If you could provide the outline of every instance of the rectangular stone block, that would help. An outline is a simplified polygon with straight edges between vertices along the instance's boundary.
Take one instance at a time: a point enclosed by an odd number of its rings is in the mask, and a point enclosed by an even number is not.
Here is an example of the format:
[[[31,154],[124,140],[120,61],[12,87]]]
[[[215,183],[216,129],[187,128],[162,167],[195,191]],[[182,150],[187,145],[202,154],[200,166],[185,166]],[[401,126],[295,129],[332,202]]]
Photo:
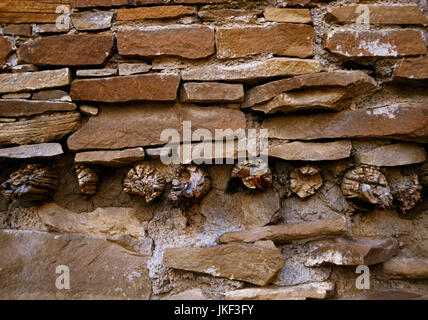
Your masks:
[[[174,25],[172,26],[165,26],[147,27],[138,29],[132,28],[123,28],[118,31],[117,40],[119,54],[125,56],[140,56],[144,57],[165,56],[176,56],[191,59],[195,59],[204,58],[214,54],[215,50],[214,41],[214,29],[207,26],[188,26]]]
[[[72,111],[76,109],[76,105],[73,103],[64,102],[46,101],[36,101],[17,99],[12,100],[0,100],[0,116],[9,117],[17,117],[28,116],[50,112],[55,111]]]
[[[274,24],[276,25],[226,28],[218,28],[216,32],[216,37],[217,57],[220,59],[244,57],[263,53],[284,56],[290,56],[304,58],[311,56],[313,54],[312,47],[314,36],[314,31],[312,27],[307,25],[293,24]]]
[[[242,102],[244,97],[244,89],[242,84],[232,84],[218,83],[212,82],[202,83],[190,82],[183,85],[181,89],[181,100],[184,102],[216,103],[221,103]]]
[[[117,77],[94,79],[74,80],[71,86],[71,96],[73,100],[82,101],[115,102],[122,102],[142,100],[171,101],[176,99],[178,89],[180,82],[180,76],[171,74],[145,74],[141,75],[137,75]]]

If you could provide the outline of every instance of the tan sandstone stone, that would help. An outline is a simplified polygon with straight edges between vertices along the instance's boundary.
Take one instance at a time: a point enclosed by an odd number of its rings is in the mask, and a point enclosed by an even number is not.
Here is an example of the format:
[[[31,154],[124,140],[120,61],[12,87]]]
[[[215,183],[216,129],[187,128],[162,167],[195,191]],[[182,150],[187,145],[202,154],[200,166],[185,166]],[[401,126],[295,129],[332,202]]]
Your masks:
[[[350,98],[367,93],[377,88],[377,85],[374,79],[370,77],[365,73],[360,71],[334,71],[330,72],[325,72],[300,75],[290,78],[274,81],[258,86],[252,88],[246,91],[243,108],[250,107],[267,101],[286,92],[294,90],[301,90],[305,89],[306,94],[309,95],[313,94],[312,88],[324,87],[324,90],[330,87],[335,88],[346,88],[346,93],[341,96],[341,100],[345,101]]]
[[[57,143],[43,143],[41,144],[27,145],[15,147],[7,148],[0,149],[0,159],[23,159],[44,158],[48,158],[53,157],[64,154],[61,144]]]
[[[358,17],[367,10],[369,14],[369,23],[372,24],[384,25],[391,24],[416,25],[421,24],[428,24],[427,20],[417,5],[402,5],[398,6],[386,5],[366,5],[359,9],[357,9],[359,5],[343,5],[341,6],[332,8],[328,14],[328,21],[335,23],[355,23]]]
[[[370,109],[350,111],[343,111],[339,113],[331,114],[303,115],[294,115],[279,117],[268,119],[263,122],[263,128],[269,129],[269,137],[273,138],[293,140],[310,140],[330,138],[371,137],[389,137],[407,140],[416,140],[422,142],[428,141],[428,104],[419,103],[413,104],[400,104]]]
[[[272,58],[267,60],[227,66],[221,65],[213,65],[198,67],[193,67],[182,71],[182,79],[186,81],[240,81],[260,79],[281,76],[291,76],[319,72],[324,68],[316,60],[287,58]]]
[[[162,105],[161,109],[159,104],[133,104],[116,108],[101,108],[101,112],[97,117],[93,117],[78,131],[68,139],[68,147],[74,151],[81,150],[106,149],[120,149],[144,146],[163,145],[169,141],[161,141],[161,133],[166,129],[176,129],[182,136],[182,125],[183,121],[191,121],[193,131],[204,127],[209,130],[214,138],[216,129],[231,129],[234,131],[241,128],[246,129],[246,122],[244,114],[240,111],[217,107],[206,108],[183,104],[171,104]]]
[[[339,217],[323,220],[316,220],[312,221],[268,226],[246,230],[226,233],[219,237],[217,241],[219,243],[242,242],[246,242],[248,243],[263,240],[271,240],[277,243],[281,243],[293,240],[298,240],[323,236],[337,235],[346,232],[347,228],[347,222],[345,217]]]
[[[400,56],[424,54],[427,52],[426,45],[421,32],[417,30],[406,29],[394,30],[357,30],[337,29],[326,34],[324,41],[324,48],[334,53],[348,57],[396,57]]]
[[[28,63],[37,65],[72,66],[100,65],[104,63],[107,58],[110,54],[113,47],[113,36],[110,32],[105,34],[89,35],[85,34],[71,35],[61,35],[57,36],[43,37],[27,43],[20,47],[18,51],[18,58],[21,63]]]
[[[179,76],[171,74],[166,75],[162,74],[145,74],[141,75],[137,75],[96,79],[75,80],[72,84],[70,93],[73,100],[84,101],[115,102],[123,102],[143,100],[171,101],[176,99],[180,80]]]
[[[0,253],[0,299],[38,299],[144,299],[149,300],[151,292],[151,283],[146,266],[149,256],[136,256],[126,252],[120,247],[106,240],[89,238],[77,235],[62,235],[32,231],[0,230],[0,245],[2,249]],[[62,265],[68,266],[70,273],[70,290],[59,290],[56,286],[56,280],[59,276],[56,269]],[[61,269],[61,274],[65,273]]]
[[[190,82],[183,85],[181,89],[181,100],[185,102],[215,103],[238,102],[242,102],[244,98],[244,89],[242,84],[232,84],[218,83],[212,82],[202,83]]]
[[[428,56],[421,56],[423,57],[403,59],[398,66],[394,72],[394,78],[402,78],[416,80],[424,80],[428,79]]]
[[[71,14],[72,23],[76,29],[81,31],[92,30],[100,30],[109,29],[111,26],[114,13],[106,11],[99,11],[97,12],[83,12],[75,13]]]
[[[175,18],[183,16],[195,14],[197,10],[195,7],[187,6],[159,6],[157,7],[145,7],[126,9],[119,9],[117,16],[116,21],[128,21],[150,19],[156,19]]]
[[[312,44],[314,36],[314,31],[311,26],[295,24],[277,24],[268,26],[257,26],[233,28],[218,28],[216,32],[216,37],[217,57],[220,59],[244,57],[246,56],[264,53],[269,53],[282,56],[292,56],[302,58],[310,57],[313,53],[312,48]]]
[[[420,145],[409,143],[396,143],[394,144],[379,146],[372,149],[360,152],[354,152],[355,159],[359,163],[382,167],[386,166],[387,167],[399,166],[412,164],[425,162],[427,159],[427,155],[424,148]]]
[[[269,157],[279,158],[284,160],[307,161],[320,161],[344,159],[350,157],[352,148],[351,140],[338,140],[340,141],[328,142],[296,142],[284,143],[269,147]]]
[[[3,73],[5,74],[0,74],[0,93],[19,92],[53,88],[65,86],[69,85],[71,80],[70,69],[59,69],[57,70],[50,70],[35,72],[30,72],[11,74]]]
[[[291,23],[311,23],[312,21],[309,9],[301,9],[279,8],[266,8],[264,12],[264,16],[266,21],[280,22]]]
[[[295,286],[281,287],[250,288],[231,291],[225,293],[225,300],[296,300],[317,299],[324,299],[334,295],[335,289],[335,284],[331,282],[315,282]]]
[[[145,157],[145,153],[143,148],[133,148],[131,149],[107,151],[95,151],[83,152],[77,153],[75,159],[75,163],[90,164],[101,165],[111,167],[118,167],[131,165],[134,163],[142,161]]]
[[[110,236],[116,236],[122,234],[128,234],[137,237],[144,237],[144,225],[139,221],[136,210],[132,208],[116,208],[112,207],[102,208],[98,208],[91,212],[79,213],[75,213],[61,207],[54,203],[50,203],[44,205],[37,209],[37,213],[42,222],[57,232],[66,233],[81,234],[96,238],[100,238],[104,239]]]
[[[428,278],[428,259],[424,258],[395,257],[383,263],[383,271],[387,274],[393,278],[401,278],[420,279],[424,279]]]
[[[174,25],[170,26],[147,27],[138,29],[133,29],[125,28],[119,29],[117,36],[117,42],[119,54],[125,56],[146,56],[150,57],[159,56],[177,56],[190,59],[195,59],[208,57],[215,52],[214,43],[214,31],[211,27],[205,26],[188,26]]]
[[[163,265],[171,268],[204,273],[217,277],[222,277],[249,282],[257,285],[264,286],[272,282],[276,274],[280,271],[284,264],[284,260],[279,249],[275,248],[268,248],[259,245],[239,244],[230,244],[212,247],[202,248],[169,248],[165,249],[163,257]]]

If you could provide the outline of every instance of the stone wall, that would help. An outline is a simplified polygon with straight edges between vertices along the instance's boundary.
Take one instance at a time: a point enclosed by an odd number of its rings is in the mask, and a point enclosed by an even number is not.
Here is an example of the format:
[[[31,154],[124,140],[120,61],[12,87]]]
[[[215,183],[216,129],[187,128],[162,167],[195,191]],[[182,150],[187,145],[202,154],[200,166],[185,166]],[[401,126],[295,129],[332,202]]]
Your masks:
[[[353,299],[420,298],[428,294],[428,165],[426,151],[428,139],[428,78],[426,1],[194,0],[62,0],[1,2],[0,9],[0,299],[306,299]],[[241,162],[236,153],[224,157],[207,153],[213,147],[196,134],[186,137],[182,125],[191,120],[192,130],[205,129],[214,136],[215,130],[269,130],[269,168],[263,167],[263,162]],[[159,160],[167,142],[160,137],[164,129],[176,129],[180,134],[180,163],[167,165]],[[60,290],[56,287],[58,265],[70,269],[70,289]],[[370,288],[360,288],[356,268],[362,265],[370,267]],[[182,154],[189,147],[197,157],[189,160]],[[251,141],[237,136],[235,144]]]

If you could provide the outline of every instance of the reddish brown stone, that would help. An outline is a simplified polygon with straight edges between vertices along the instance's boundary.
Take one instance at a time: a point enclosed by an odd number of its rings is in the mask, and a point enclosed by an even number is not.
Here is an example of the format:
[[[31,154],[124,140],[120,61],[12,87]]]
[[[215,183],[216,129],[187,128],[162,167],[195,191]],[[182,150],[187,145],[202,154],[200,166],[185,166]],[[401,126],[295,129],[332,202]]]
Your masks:
[[[16,117],[27,116],[49,112],[56,111],[71,111],[76,109],[76,105],[72,103],[63,102],[43,101],[34,101],[28,100],[15,99],[11,100],[0,100],[0,116],[9,117]]]
[[[369,23],[372,24],[384,25],[389,24],[399,24],[410,25],[427,24],[428,22],[418,6],[414,5],[399,6],[383,5],[365,5],[369,13]],[[358,10],[359,5],[352,5],[344,6],[335,7],[329,11],[327,18],[328,21],[334,23],[355,23],[357,19],[364,11],[364,6],[362,11]]]
[[[164,27],[152,27],[140,29],[121,29],[118,33],[118,46],[119,54],[126,56],[179,56],[184,58],[195,59],[207,57],[211,55],[215,52],[214,43],[214,30],[206,26],[166,26]]]
[[[12,44],[9,40],[4,37],[1,37],[0,35],[0,67],[3,66],[3,65],[6,61],[7,56],[12,52]]]
[[[118,77],[94,79],[76,80],[71,84],[71,96],[73,100],[82,101],[117,102],[122,102],[144,100],[168,101],[176,100],[178,87],[181,79],[178,75],[152,74],[139,75]]]
[[[427,53],[426,45],[421,32],[416,30],[399,30],[375,31],[367,30],[361,31],[342,29],[338,29],[327,34],[324,40],[324,48],[334,53],[349,57],[392,57],[423,54]]]
[[[268,119],[263,122],[263,127],[269,130],[269,137],[274,138],[294,140],[310,140],[330,138],[336,138],[389,137],[406,140],[411,140],[423,142],[428,142],[428,104],[420,103],[412,104],[400,104],[370,109],[349,111],[345,111],[333,114],[301,115],[293,115]]]
[[[196,83],[192,82],[190,83],[186,83],[182,86],[181,93],[181,100],[185,102],[217,103],[226,102],[242,102],[244,95],[244,90],[242,84],[230,84],[210,82],[202,83]]]
[[[31,25],[25,24],[15,24],[11,25],[6,25],[3,29],[4,34],[11,35],[16,35],[20,36],[31,37],[32,35],[32,29]]]
[[[169,0],[71,0],[71,6],[74,8],[78,8],[101,7],[112,7],[117,6],[134,5],[141,5],[160,4],[164,4],[169,2]]]
[[[363,72],[359,71],[334,71],[332,72],[323,72],[319,73],[302,75],[291,78],[270,82],[269,83],[254,87],[246,91],[245,97],[244,108],[267,101],[282,93],[293,90],[320,87],[352,87],[352,90],[347,90],[360,94],[372,90],[376,88],[376,83],[373,79]]]
[[[312,27],[307,25],[293,24],[274,24],[276,25],[264,26],[229,28],[219,28],[216,33],[217,57],[221,59],[242,57],[264,53],[268,53],[285,56],[292,56],[304,58],[313,55],[312,44],[314,36],[314,31]]]
[[[159,6],[157,7],[144,7],[125,9],[119,9],[117,16],[116,21],[127,21],[149,19],[155,19],[174,18],[189,15],[195,14],[197,10],[195,7],[187,6]]]
[[[394,77],[399,78],[403,78],[417,80],[428,80],[428,57],[424,56],[425,57],[411,58],[405,59],[401,61],[399,65],[396,69],[394,73]]]
[[[192,129],[195,130],[203,128],[209,130],[214,137],[216,129],[230,129],[234,131],[246,128],[245,116],[241,111],[218,107],[208,108],[182,104],[152,104],[139,104],[125,105],[118,108],[101,108],[101,112],[97,117],[93,117],[78,131],[68,139],[68,147],[73,150],[87,150],[102,149],[106,150],[158,145],[169,143],[161,140],[161,133],[166,129],[176,129],[181,135],[182,141],[182,121],[191,121]]]
[[[113,45],[113,35],[110,33],[99,35],[61,35],[41,38],[23,45],[18,51],[18,56],[20,63],[29,63],[39,65],[72,66],[98,65],[103,64],[111,52]]]

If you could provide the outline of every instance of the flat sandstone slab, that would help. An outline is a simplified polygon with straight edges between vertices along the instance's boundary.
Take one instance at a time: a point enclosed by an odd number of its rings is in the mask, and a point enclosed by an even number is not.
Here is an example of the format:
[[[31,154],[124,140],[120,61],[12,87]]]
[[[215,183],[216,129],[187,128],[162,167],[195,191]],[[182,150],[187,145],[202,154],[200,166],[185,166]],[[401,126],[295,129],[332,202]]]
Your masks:
[[[175,18],[183,16],[195,14],[197,11],[195,7],[187,6],[159,6],[157,7],[144,7],[125,9],[119,9],[117,16],[116,21],[129,21],[151,19],[156,19]]]
[[[138,299],[149,300],[151,293],[151,283],[146,266],[149,256],[137,256],[127,253],[120,247],[106,240],[89,238],[77,235],[62,235],[33,231],[0,230],[0,245],[2,249],[0,253],[0,299],[7,299],[109,299]],[[57,268],[62,265],[68,266],[70,273],[70,290],[58,290],[55,280],[61,275],[57,273]]]
[[[144,57],[165,56],[176,56],[191,59],[195,59],[204,58],[214,54],[215,50],[214,41],[214,29],[207,26],[188,26],[175,25],[171,26],[149,27],[137,29],[120,28],[117,35],[117,42],[119,54],[125,56],[140,56]]]
[[[7,148],[0,149],[0,159],[21,159],[44,158],[48,158],[53,157],[64,154],[61,144],[57,143],[43,143],[41,144],[27,145],[15,147]]]
[[[403,59],[398,66],[394,72],[394,78],[401,78],[415,80],[428,80],[428,56],[422,56],[422,57],[412,58]]]
[[[116,77],[96,79],[85,79],[73,81],[70,94],[73,100],[82,101],[113,102],[123,102],[143,100],[170,101],[175,100],[180,82],[180,76],[171,74],[144,74],[142,75],[136,75]]]
[[[186,102],[214,103],[225,103],[242,102],[244,98],[244,88],[242,84],[230,84],[210,82],[202,83],[190,82],[183,85],[181,89],[181,101]]]
[[[266,8],[264,12],[264,16],[266,21],[278,22],[293,23],[312,23],[312,18],[311,18],[309,9],[301,9],[279,8]]]
[[[398,278],[421,279],[428,279],[428,259],[420,258],[395,257],[388,261],[383,264],[383,271],[387,274],[393,278]]]
[[[70,84],[71,78],[70,69],[59,69],[57,70],[50,70],[35,72],[16,73],[12,74],[8,73],[0,74],[0,93],[9,93],[47,89],[66,86]]]
[[[359,5],[341,5],[343,6],[332,8],[328,13],[328,20],[333,23],[350,24],[357,22],[358,17],[363,13],[367,11],[369,14],[369,24],[387,25],[389,24],[418,25],[428,24],[428,21],[417,5],[402,5],[398,6],[388,5],[366,5],[359,9],[357,9]]]
[[[319,72],[323,69],[317,60],[289,58],[272,58],[262,61],[257,61],[234,65],[211,65],[199,67],[194,67],[183,70],[181,74],[184,81],[240,81],[253,80],[283,76],[292,76]]]
[[[191,121],[192,130],[205,129],[209,130],[214,138],[216,129],[232,129],[233,131],[246,128],[245,116],[241,111],[218,107],[207,108],[184,104],[168,104],[162,105],[151,103],[153,104],[137,104],[125,105],[118,108],[101,108],[101,112],[97,117],[93,117],[78,131],[68,139],[68,146],[72,151],[101,149],[106,150],[129,148],[145,146],[163,145],[169,141],[161,140],[161,133],[166,129],[176,129],[183,141],[182,128],[184,121]]]
[[[163,265],[171,268],[204,273],[217,277],[222,277],[249,282],[257,285],[264,286],[272,282],[274,278],[284,265],[284,259],[279,249],[272,246],[264,246],[244,244],[230,244],[212,247],[202,248],[166,248],[163,255]]]
[[[78,107],[73,103],[54,101],[44,101],[38,100],[34,101],[21,99],[14,99],[12,100],[0,100],[0,116],[9,117],[17,117],[28,116],[50,112],[55,111],[72,111]]]
[[[270,138],[284,139],[289,140],[310,140],[332,138],[352,138],[375,137],[388,137],[406,140],[414,140],[420,142],[428,142],[428,104],[420,103],[413,104],[399,104],[370,109],[362,109],[351,111],[344,111],[333,114],[329,113],[312,115],[292,115],[268,119],[263,122],[263,128],[268,129]]]
[[[359,163],[382,167],[390,167],[414,164],[425,162],[427,159],[427,155],[425,149],[421,146],[417,144],[405,143],[397,143],[395,144],[380,146],[373,149],[359,152],[354,152],[355,159]]]
[[[100,65],[104,63],[112,51],[114,41],[113,34],[109,33],[104,34],[90,35],[86,34],[70,35],[63,35],[44,37],[36,39],[21,46],[18,51],[18,58],[21,63],[28,63],[37,65],[56,66],[75,66]]]
[[[421,32],[417,30],[404,29],[400,30],[384,30],[380,31],[374,30],[358,30],[336,29],[326,34],[324,41],[324,48],[334,53],[348,57],[393,57],[424,54],[427,52],[426,45]]]
[[[334,295],[335,289],[335,284],[331,282],[315,282],[313,283],[308,283],[294,286],[280,287],[271,286],[263,288],[249,288],[226,292],[225,295],[225,300],[295,300],[318,299],[324,299]]]
[[[216,31],[216,37],[217,57],[220,59],[244,57],[257,54],[268,53],[283,56],[290,56],[304,58],[311,56],[313,53],[312,48],[312,44],[314,37],[314,32],[313,27],[307,25],[293,24],[276,24],[268,26],[259,26],[227,28],[218,28]]]
[[[111,167],[127,166],[140,161],[144,160],[145,156],[145,152],[143,148],[134,148],[130,149],[121,150],[103,151],[93,151],[77,153],[74,161],[77,163],[100,165]]]
[[[350,157],[352,149],[352,144],[350,140],[340,140],[342,141],[326,142],[297,142],[285,143],[278,145],[269,147],[269,156],[285,160],[308,161],[320,161],[344,159]]]
[[[347,228],[347,222],[345,217],[338,217],[324,220],[316,220],[312,221],[268,226],[246,230],[226,233],[219,237],[217,241],[219,243],[244,242],[249,243],[264,240],[271,240],[276,243],[280,243],[295,240],[299,240],[321,236],[338,235],[346,232]]]

